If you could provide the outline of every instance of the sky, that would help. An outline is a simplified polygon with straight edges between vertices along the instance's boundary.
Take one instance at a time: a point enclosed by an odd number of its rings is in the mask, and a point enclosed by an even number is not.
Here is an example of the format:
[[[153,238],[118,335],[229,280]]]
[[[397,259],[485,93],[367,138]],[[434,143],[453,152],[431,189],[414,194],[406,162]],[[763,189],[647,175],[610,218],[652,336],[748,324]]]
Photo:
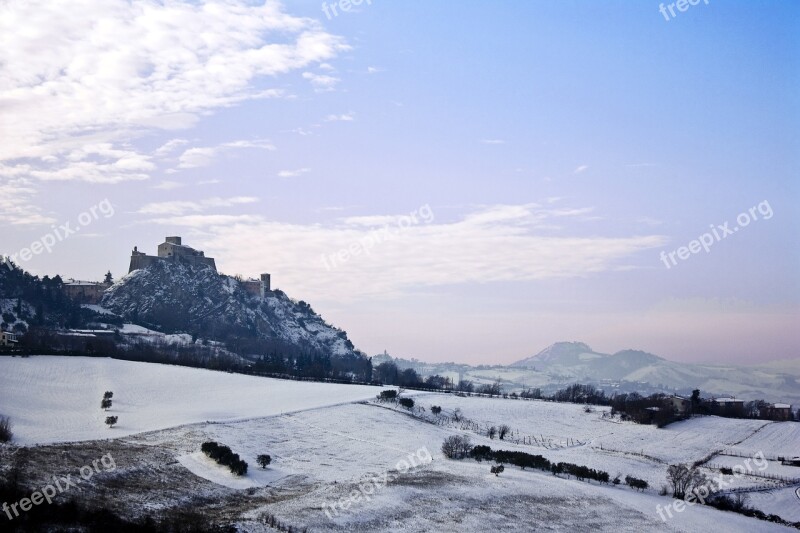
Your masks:
[[[681,10],[650,1],[400,1],[325,2],[0,0],[0,252],[34,274],[89,280],[125,276],[132,248],[152,254],[168,234],[214,257],[221,272],[249,277],[271,272],[274,287],[309,303],[364,351],[432,361],[503,364],[523,359],[558,341],[580,341],[607,353],[633,348],[689,363],[753,364],[800,357],[800,194],[800,2],[700,1]]]

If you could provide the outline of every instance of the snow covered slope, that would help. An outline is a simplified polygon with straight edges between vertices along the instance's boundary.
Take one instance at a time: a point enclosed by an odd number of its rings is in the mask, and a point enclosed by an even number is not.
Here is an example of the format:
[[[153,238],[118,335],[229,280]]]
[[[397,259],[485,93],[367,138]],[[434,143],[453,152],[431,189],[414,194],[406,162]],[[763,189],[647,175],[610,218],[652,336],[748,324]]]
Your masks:
[[[345,332],[328,324],[304,302],[295,302],[280,291],[269,292],[264,300],[246,292],[240,282],[231,277],[219,274],[211,268],[168,261],[159,261],[145,269],[136,270],[123,278],[106,291],[102,303],[103,307],[134,322],[159,325],[166,330],[194,333],[203,338],[222,340],[229,335],[240,337],[279,341],[303,350],[310,349],[342,357],[354,357],[355,351]]]
[[[28,358],[0,357],[0,413],[11,417],[16,443],[26,444],[85,440],[115,437],[198,422],[237,420],[303,410],[372,398],[381,391],[376,387],[288,381],[182,367],[98,358],[41,356]],[[99,407],[104,391],[114,392],[112,409],[106,412]],[[104,423],[106,416],[119,416],[119,424],[110,430]]]

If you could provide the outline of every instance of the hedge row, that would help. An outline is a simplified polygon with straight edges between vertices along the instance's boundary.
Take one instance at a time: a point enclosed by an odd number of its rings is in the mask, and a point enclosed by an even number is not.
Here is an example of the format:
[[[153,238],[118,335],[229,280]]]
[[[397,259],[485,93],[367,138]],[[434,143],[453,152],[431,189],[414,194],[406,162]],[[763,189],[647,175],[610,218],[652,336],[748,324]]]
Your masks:
[[[201,451],[221,465],[228,466],[232,473],[239,476],[246,474],[249,465],[237,454],[233,453],[231,449],[227,446],[221,445],[216,442],[210,441],[202,444]]]
[[[564,462],[552,463],[546,458],[540,455],[535,455],[520,451],[492,450],[489,446],[479,445],[472,448],[469,455],[478,461],[487,460],[492,460],[498,463],[511,464],[523,468],[533,468],[558,474],[564,474],[571,475],[580,480],[591,479],[608,484],[610,477],[607,472],[597,470],[584,466]]]

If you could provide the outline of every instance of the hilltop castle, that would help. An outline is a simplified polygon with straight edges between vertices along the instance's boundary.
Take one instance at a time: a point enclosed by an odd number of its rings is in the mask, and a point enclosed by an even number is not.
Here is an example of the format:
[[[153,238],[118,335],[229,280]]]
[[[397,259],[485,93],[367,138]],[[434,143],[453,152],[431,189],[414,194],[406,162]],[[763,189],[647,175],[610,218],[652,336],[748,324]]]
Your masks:
[[[182,244],[182,238],[178,236],[167,236],[164,243],[158,245],[158,256],[151,256],[139,251],[137,246],[133,249],[130,262],[129,273],[139,269],[143,269],[157,261],[168,261],[183,262],[198,265],[206,265],[217,271],[214,258],[206,257],[203,252]],[[248,280],[240,281],[243,288],[250,294],[264,298],[271,290],[271,276],[267,273],[260,275],[260,280]]]
[[[209,266],[216,272],[216,267],[214,259],[205,257],[204,252],[196,250],[188,246],[182,245],[182,238],[178,236],[167,236],[164,243],[158,245],[158,256],[150,256],[142,252],[138,252],[138,247],[134,247],[131,258],[129,273],[139,269],[143,269],[159,260],[168,260],[180,262],[185,262],[198,265],[205,265]]]

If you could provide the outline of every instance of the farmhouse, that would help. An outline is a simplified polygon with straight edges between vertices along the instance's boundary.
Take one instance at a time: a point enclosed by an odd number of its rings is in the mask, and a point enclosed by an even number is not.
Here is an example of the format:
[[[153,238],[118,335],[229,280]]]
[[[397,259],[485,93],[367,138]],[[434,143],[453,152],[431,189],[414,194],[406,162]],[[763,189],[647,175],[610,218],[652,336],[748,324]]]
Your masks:
[[[18,339],[16,334],[10,332],[2,331],[0,334],[0,346],[14,346],[18,343]]]
[[[761,418],[779,421],[787,421],[792,419],[791,412],[791,405],[780,403],[774,403],[761,408],[759,413]]]
[[[712,400],[711,406],[713,414],[726,417],[744,417],[744,400],[733,398],[717,398]]]

